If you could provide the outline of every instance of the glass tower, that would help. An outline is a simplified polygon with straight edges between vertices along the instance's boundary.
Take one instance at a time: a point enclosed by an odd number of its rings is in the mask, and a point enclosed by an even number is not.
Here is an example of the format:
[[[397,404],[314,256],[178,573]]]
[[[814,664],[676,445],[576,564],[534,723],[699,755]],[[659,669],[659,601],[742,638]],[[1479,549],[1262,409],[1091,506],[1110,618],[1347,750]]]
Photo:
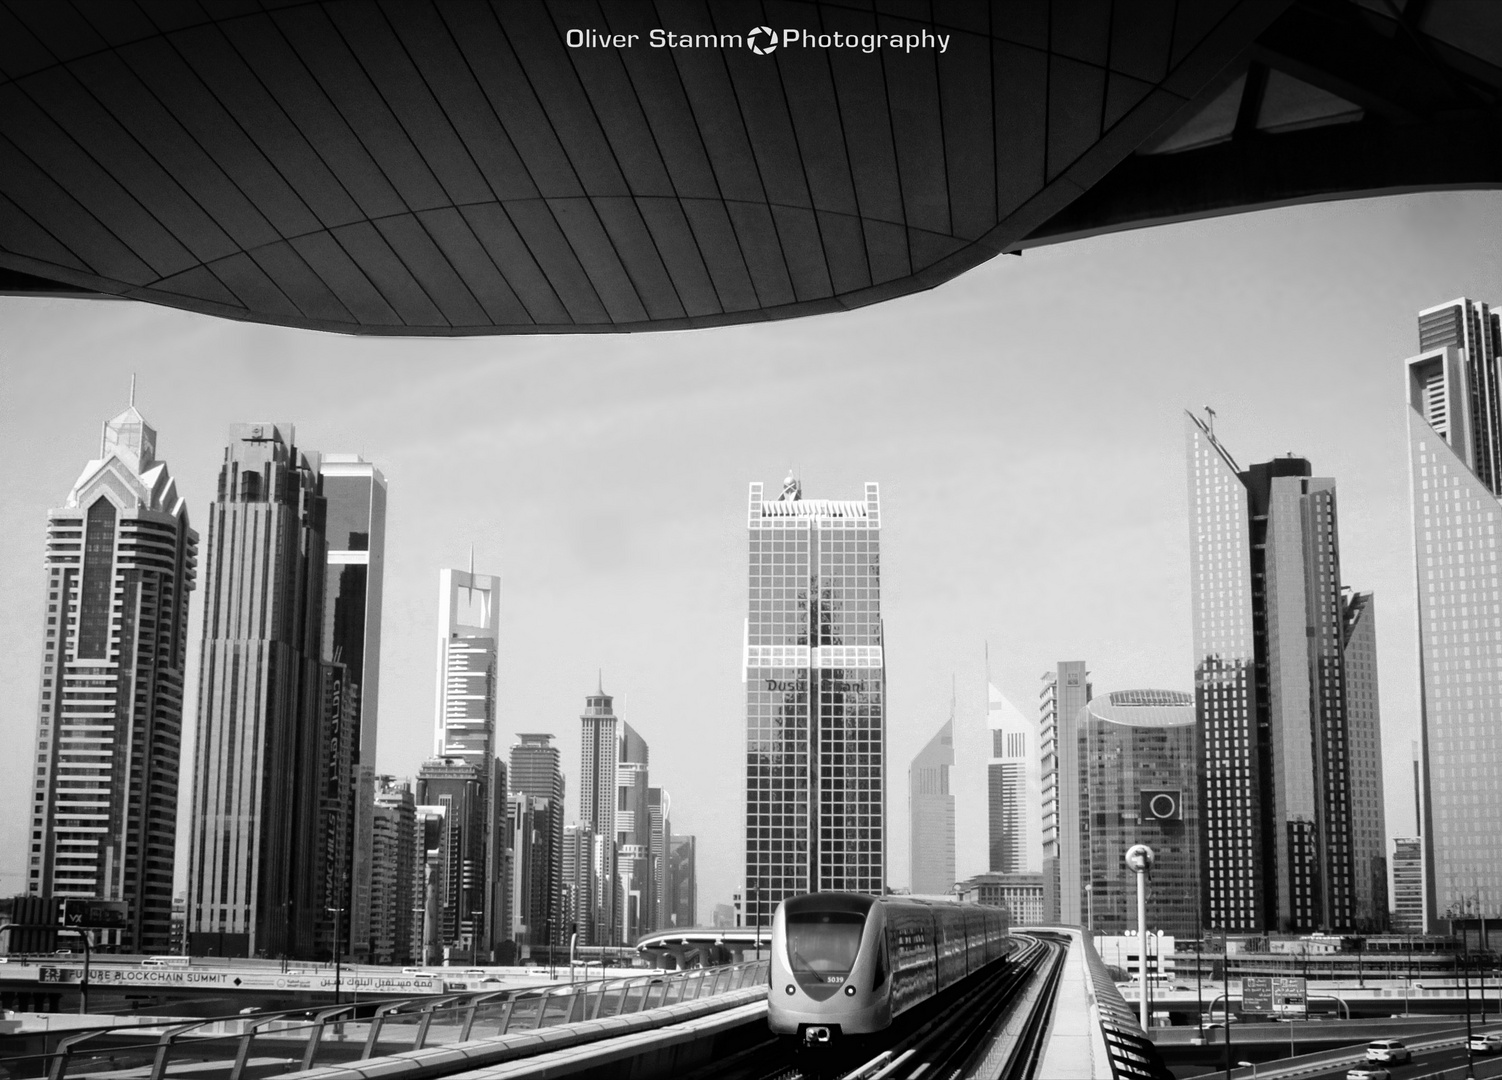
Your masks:
[[[371,896],[379,662],[386,502],[386,482],[380,471],[354,454],[325,454],[319,467],[326,504],[327,565],[324,581],[322,656],[342,668],[342,690],[348,699],[347,716],[342,718],[348,730],[351,798],[343,802],[343,816],[347,821],[346,860],[334,875],[339,888],[338,904],[348,908],[342,947],[358,956],[368,953],[371,936]]]
[[[803,500],[799,483],[789,476],[776,500],[765,499],[761,482],[749,485],[749,610],[745,633],[744,675],[747,699],[746,827],[744,906],[746,925],[768,925],[779,902],[792,895],[825,890],[880,894],[885,886],[885,677],[880,596],[880,517],[878,484],[867,483],[859,500]]]
[[[1180,937],[1196,934],[1199,897],[1199,832],[1195,695],[1178,691],[1136,690],[1109,693],[1079,710],[1076,727],[1083,809],[1077,873],[1085,888],[1085,925],[1096,932],[1121,933],[1136,929],[1136,880],[1123,861],[1126,851],[1136,843],[1146,843],[1155,853],[1148,907],[1149,925]]]
[[[1502,408],[1499,404],[1499,357],[1502,353],[1502,324],[1486,305],[1462,298],[1425,310],[1419,314],[1419,355],[1406,360],[1410,464],[1418,600],[1421,679],[1421,832],[1425,868],[1423,923],[1432,929],[1438,919],[1468,913],[1494,913],[1502,903],[1502,801],[1496,794],[1502,779],[1502,730],[1495,721],[1502,707],[1502,586],[1499,576],[1498,526],[1502,521]]]
[[[214,502],[209,509],[202,665],[200,671],[193,840],[190,847],[187,925],[193,955],[312,957],[319,910],[321,782],[327,758],[324,745],[328,676],[320,657],[325,560],[324,505],[316,462],[298,451],[291,424],[249,423],[232,425]]]
[[[553,735],[543,733],[522,733],[510,751],[509,781],[511,794],[547,800],[551,810],[547,823],[550,833],[548,845],[549,863],[541,872],[545,880],[546,908],[534,913],[533,944],[566,945],[561,907],[562,883],[564,781],[559,750],[553,743]]]
[[[1218,929],[1256,931],[1347,931],[1359,926],[1361,896],[1370,893],[1371,857],[1382,853],[1364,841],[1358,853],[1356,832],[1369,830],[1371,808],[1382,804],[1380,768],[1370,768],[1370,743],[1377,739],[1374,623],[1364,622],[1371,598],[1353,608],[1341,585],[1335,482],[1312,476],[1309,461],[1292,455],[1240,470],[1205,422],[1186,417],[1190,495],[1191,579],[1197,698],[1201,728],[1202,883],[1207,924]],[[1353,679],[1362,687],[1356,702],[1350,699]],[[1358,856],[1367,860],[1358,887]]]
[[[128,924],[120,931],[103,931],[108,942],[127,952],[165,952],[169,944],[189,594],[195,581],[197,534],[189,527],[187,509],[165,464],[155,458],[156,433],[132,406],[105,424],[98,458],[88,463],[61,508],[49,511],[45,571],[47,595],[27,891],[35,895],[116,900],[128,904]]]

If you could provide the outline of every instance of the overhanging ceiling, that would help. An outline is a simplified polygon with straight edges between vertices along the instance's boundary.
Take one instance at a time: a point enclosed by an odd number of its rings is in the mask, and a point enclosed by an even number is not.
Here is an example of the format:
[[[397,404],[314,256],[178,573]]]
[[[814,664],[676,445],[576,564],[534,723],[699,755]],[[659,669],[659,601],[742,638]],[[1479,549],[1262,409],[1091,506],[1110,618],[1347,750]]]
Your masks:
[[[173,0],[4,0],[0,19],[0,292],[117,295],[238,319],[357,334],[450,335],[657,330],[720,325],[844,310],[932,287],[1003,251],[1146,223],[1282,202],[1430,186],[1495,186],[1501,176],[1495,105],[1502,69],[1502,12],[1489,5],[1341,0],[1080,0],[971,2],[577,2]],[[916,35],[918,47],[781,45],[760,55],[746,44],[759,26],[846,37]],[[630,47],[569,47],[569,30],[636,36]],[[652,30],[718,39],[718,46],[651,47]]]

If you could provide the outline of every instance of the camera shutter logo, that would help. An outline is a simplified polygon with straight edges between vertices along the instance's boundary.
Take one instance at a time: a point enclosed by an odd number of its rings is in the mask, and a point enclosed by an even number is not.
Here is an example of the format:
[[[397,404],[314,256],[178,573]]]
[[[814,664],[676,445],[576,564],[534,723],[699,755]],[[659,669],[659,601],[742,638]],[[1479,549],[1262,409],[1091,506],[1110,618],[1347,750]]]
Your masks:
[[[778,46],[778,37],[776,31],[766,26],[760,26],[751,30],[747,36],[747,44],[753,53],[760,55],[766,55],[775,51]]]
[[[1141,818],[1144,822],[1153,821],[1183,821],[1181,800],[1181,790],[1145,789],[1141,791]]]

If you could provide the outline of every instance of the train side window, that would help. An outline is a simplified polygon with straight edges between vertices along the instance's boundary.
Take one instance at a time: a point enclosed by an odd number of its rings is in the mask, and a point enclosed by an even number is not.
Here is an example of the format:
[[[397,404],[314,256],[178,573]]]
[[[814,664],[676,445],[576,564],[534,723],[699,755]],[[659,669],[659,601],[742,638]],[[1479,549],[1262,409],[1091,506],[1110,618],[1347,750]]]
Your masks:
[[[887,981],[887,946],[884,938],[877,951],[873,980],[873,990],[880,988]]]

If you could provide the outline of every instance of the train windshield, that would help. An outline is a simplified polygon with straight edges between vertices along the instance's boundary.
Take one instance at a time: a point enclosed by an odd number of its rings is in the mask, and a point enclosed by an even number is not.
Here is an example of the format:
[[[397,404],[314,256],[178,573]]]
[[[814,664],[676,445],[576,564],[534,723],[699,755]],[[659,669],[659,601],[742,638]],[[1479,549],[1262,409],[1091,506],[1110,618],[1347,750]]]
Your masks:
[[[801,980],[820,982],[842,982],[850,973],[860,946],[865,917],[862,913],[809,910],[788,913],[786,931],[789,963],[794,975]]]

